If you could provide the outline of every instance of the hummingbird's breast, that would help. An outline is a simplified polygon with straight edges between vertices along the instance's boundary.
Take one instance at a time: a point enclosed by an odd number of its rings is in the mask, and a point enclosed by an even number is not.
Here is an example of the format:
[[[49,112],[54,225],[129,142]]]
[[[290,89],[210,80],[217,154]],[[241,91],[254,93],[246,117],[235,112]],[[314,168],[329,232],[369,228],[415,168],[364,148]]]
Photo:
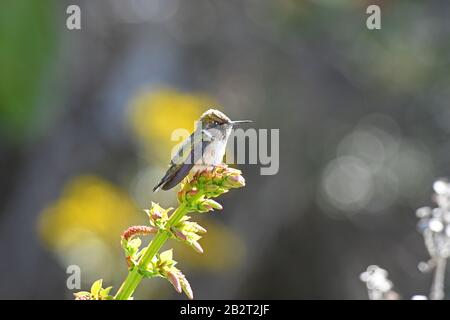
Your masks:
[[[202,154],[202,159],[201,161],[203,165],[218,165],[222,163],[226,150],[227,141],[231,133],[231,128],[224,131],[220,137],[218,136],[205,147]]]
[[[204,164],[209,165],[217,165],[221,163],[222,163],[224,155],[225,155],[226,147],[226,140],[222,140],[218,141],[214,141],[209,144],[204,150],[202,159]]]

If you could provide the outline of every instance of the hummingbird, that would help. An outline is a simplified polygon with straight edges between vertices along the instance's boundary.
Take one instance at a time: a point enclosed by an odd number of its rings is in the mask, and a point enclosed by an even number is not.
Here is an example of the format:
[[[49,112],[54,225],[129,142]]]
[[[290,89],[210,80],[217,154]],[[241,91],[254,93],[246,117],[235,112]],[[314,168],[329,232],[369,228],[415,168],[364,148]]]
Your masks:
[[[168,169],[163,177],[153,189],[154,193],[160,189],[168,190],[174,187],[182,181],[190,173],[194,173],[203,170],[212,168],[222,163],[225,152],[228,139],[234,126],[239,124],[253,122],[250,120],[243,120],[233,121],[222,112],[214,109],[209,109],[201,115],[200,119],[196,123],[194,131],[186,140],[184,140],[171,160]]]

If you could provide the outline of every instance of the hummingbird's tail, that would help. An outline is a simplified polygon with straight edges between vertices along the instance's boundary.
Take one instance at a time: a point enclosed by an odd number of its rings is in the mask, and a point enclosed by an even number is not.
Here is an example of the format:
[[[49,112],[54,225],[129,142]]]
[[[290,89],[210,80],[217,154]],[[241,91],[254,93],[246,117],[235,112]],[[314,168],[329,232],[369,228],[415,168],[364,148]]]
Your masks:
[[[167,171],[165,174],[153,189],[153,192],[156,192],[162,188],[164,189],[164,185],[168,182],[173,174],[173,172],[174,166],[172,165]]]
[[[180,166],[172,165],[158,184],[154,187],[153,191],[155,192],[161,189],[166,191],[171,189],[181,182],[189,173],[189,172],[192,168],[195,165],[191,164],[184,164]]]
[[[160,190],[162,185],[163,185],[165,181],[164,180],[163,178],[153,189],[153,192],[156,192]]]

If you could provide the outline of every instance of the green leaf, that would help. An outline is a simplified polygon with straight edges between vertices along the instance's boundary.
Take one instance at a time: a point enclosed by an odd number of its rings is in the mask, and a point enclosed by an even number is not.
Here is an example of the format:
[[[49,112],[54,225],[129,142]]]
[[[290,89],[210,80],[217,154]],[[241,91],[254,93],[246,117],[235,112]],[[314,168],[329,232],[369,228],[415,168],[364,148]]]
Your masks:
[[[100,279],[96,281],[92,284],[91,291],[91,293],[92,295],[97,296],[102,288],[102,283],[103,279]]]
[[[129,241],[122,239],[121,243],[124,250],[125,254],[127,257],[131,257],[135,255],[138,252],[141,245],[141,240],[140,238],[136,238]]]
[[[133,252],[133,253],[137,252],[142,243],[140,238],[135,238],[128,242],[129,249],[130,248]]]
[[[124,250],[127,250],[128,246],[128,241],[126,239],[122,238],[121,241],[121,245]]]
[[[160,261],[171,261],[173,258],[173,249],[171,249],[166,251],[165,251],[160,254]]]
[[[106,288],[105,289],[101,289],[100,294],[101,297],[106,298],[108,297],[110,290],[111,292],[112,286]]]

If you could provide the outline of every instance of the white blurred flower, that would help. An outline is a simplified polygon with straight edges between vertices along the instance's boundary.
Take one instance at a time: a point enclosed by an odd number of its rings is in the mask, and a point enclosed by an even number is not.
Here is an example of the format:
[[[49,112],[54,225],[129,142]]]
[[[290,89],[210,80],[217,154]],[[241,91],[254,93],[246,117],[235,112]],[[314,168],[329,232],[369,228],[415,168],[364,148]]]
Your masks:
[[[376,265],[371,265],[360,276],[361,281],[365,282],[368,290],[370,300],[384,300],[389,297],[398,296],[397,294],[392,291],[393,284],[388,278],[388,272]]]
[[[444,283],[447,260],[450,255],[450,184],[448,179],[442,178],[433,183],[433,188],[435,193],[433,198],[437,205],[437,208],[431,208],[427,207],[418,209],[415,215],[420,219],[418,223],[418,229],[423,235],[425,244],[431,258],[430,261],[419,264],[419,271],[427,272],[433,269],[435,270],[432,287],[430,295],[430,300],[443,299],[445,295],[444,290]]]
[[[419,218],[418,227],[419,231],[423,234],[427,249],[432,259],[442,258],[447,259],[450,255],[450,184],[447,179],[439,179],[432,185],[435,192],[434,199],[438,206],[437,208],[424,207],[417,210],[415,215]]]

